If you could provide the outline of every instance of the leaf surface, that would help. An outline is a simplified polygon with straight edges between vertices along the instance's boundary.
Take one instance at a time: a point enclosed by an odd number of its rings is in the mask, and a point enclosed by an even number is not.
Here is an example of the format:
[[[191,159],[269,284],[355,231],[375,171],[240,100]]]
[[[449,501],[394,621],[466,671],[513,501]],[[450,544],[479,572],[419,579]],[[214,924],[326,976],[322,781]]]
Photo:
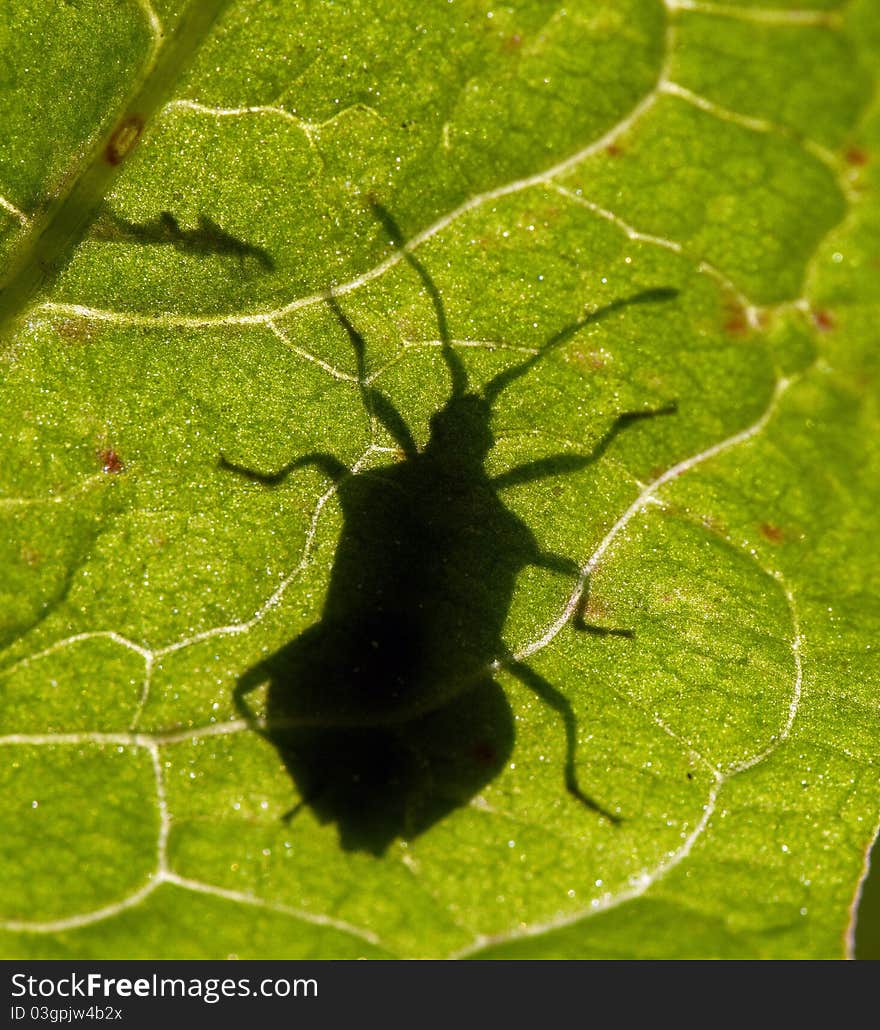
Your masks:
[[[172,75],[161,55],[200,2],[46,5],[16,0],[2,14],[0,262],[36,273],[41,292],[14,305],[7,275],[0,414],[2,816],[1,943],[7,957],[839,957],[853,951],[853,903],[877,827],[878,565],[877,245],[878,9],[870,0],[761,3],[669,0],[398,4],[377,20],[374,6],[232,1]],[[406,655],[411,624],[433,641],[419,650],[451,672],[394,704],[390,731],[366,701],[343,733],[342,705],[324,701],[292,751],[243,715],[242,684],[260,680],[244,702],[258,717],[282,703],[265,670],[320,641],[310,679],[333,678],[332,640],[360,640],[356,627],[328,637],[329,609],[374,615],[341,587],[399,571],[394,555],[416,550],[392,512],[413,510],[440,527],[473,502],[473,528],[406,564],[406,582],[425,589],[394,632]],[[491,449],[473,478],[483,499],[461,501],[441,474],[388,510],[358,497],[371,483],[400,483],[438,433],[454,367],[491,400]],[[133,95],[163,96],[76,234],[43,268],[39,231],[102,158]],[[356,814],[334,810],[326,795],[381,772],[390,767],[373,820],[391,829],[371,848]],[[355,471],[335,481],[327,463],[298,468],[271,489],[231,468],[268,473],[320,451]],[[473,653],[482,662],[478,689],[457,673]],[[565,788],[572,741],[576,779],[593,808]],[[450,452],[478,446],[460,418]]]

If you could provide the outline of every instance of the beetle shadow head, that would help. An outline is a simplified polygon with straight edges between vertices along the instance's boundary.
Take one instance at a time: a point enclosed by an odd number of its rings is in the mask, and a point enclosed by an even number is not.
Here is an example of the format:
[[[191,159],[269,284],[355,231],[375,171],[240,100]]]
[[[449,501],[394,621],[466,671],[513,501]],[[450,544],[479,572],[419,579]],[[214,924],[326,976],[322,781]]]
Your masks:
[[[474,393],[468,393],[462,396],[453,395],[445,405],[431,416],[429,423],[430,435],[424,454],[431,456],[442,456],[449,464],[480,468],[495,442],[491,427],[492,409],[490,403],[483,397]]]

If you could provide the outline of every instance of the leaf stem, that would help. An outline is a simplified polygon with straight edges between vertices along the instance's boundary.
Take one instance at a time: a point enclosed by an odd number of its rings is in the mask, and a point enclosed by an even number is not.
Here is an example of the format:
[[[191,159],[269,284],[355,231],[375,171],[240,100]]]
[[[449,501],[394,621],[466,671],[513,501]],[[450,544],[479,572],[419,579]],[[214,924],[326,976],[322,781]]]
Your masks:
[[[228,0],[191,0],[174,31],[159,40],[120,112],[95,139],[79,165],[68,178],[66,184],[34,219],[29,233],[13,256],[0,282],[0,341],[30,307],[35,296],[45,290],[66,266],[76,245],[82,238],[153,116],[163,105],[226,4]]]

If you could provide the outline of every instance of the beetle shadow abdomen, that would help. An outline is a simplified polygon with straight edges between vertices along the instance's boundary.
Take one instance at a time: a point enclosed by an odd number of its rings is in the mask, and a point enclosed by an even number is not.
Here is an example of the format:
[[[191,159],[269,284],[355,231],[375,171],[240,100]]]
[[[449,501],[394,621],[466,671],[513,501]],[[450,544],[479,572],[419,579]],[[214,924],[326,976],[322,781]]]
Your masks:
[[[300,807],[306,804],[321,823],[336,823],[341,848],[381,855],[395,839],[413,839],[459,807],[466,804],[501,771],[512,750],[514,735],[512,714],[501,687],[492,680],[478,682],[444,706],[407,722],[377,726],[319,727],[284,727],[283,699],[294,699],[301,669],[296,669],[297,655],[288,653],[287,662],[279,653],[269,689],[270,710],[263,735],[275,748],[302,800],[287,816],[295,816]]]
[[[493,438],[488,430],[489,408],[482,402],[460,399],[451,408],[460,435],[445,441],[443,419],[449,416],[449,406],[432,421],[432,443],[395,464],[358,473],[340,472],[335,493],[344,519],[320,619],[244,676],[235,693],[243,715],[252,717],[243,699],[256,684],[267,683],[262,735],[275,746],[302,799],[322,822],[336,822],[342,847],[381,854],[396,837],[412,838],[471,798],[500,771],[513,746],[513,717],[504,693],[492,677],[492,663],[503,651],[501,633],[518,573],[533,559],[537,546],[529,528],[502,504],[482,465]],[[323,460],[328,475],[335,469]]]

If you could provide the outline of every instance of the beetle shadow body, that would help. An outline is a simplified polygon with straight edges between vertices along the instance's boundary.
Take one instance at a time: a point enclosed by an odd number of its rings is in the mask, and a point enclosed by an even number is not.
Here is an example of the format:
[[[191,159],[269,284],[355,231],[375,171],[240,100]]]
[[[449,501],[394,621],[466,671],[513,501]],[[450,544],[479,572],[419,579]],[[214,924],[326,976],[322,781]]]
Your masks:
[[[470,388],[466,370],[450,342],[441,296],[425,268],[411,253],[403,252],[432,298],[438,320],[442,353],[452,383],[449,399],[431,418],[428,443],[420,450],[392,401],[366,380],[365,342],[332,295],[328,302],[348,335],[356,357],[361,400],[371,420],[382,425],[398,445],[402,460],[387,466],[354,471],[330,453],[302,454],[274,473],[259,472],[221,459],[221,466],[270,489],[304,466],[317,467],[334,485],[343,520],[323,609],[317,622],[242,676],[233,695],[238,712],[277,750],[302,800],[288,817],[307,804],[322,823],[336,823],[342,848],[381,855],[396,838],[412,839],[474,796],[505,767],[515,742],[512,707],[495,677],[502,665],[556,713],[565,737],[564,787],[589,811],[615,822],[619,820],[580,787],[576,771],[577,724],[571,704],[559,690],[505,647],[502,635],[519,573],[530,564],[583,580],[575,560],[542,550],[530,527],[504,505],[499,493],[503,487],[576,471],[596,462],[628,423],[674,411],[676,407],[620,414],[590,453],[554,455],[490,477],[484,463],[494,443],[491,427],[493,404],[501,392],[586,325],[628,305],[672,299],[674,290],[650,290],[611,304],[562,329],[534,355],[495,376],[480,392]],[[586,586],[572,622],[578,629],[629,636],[629,631],[598,629],[583,622]],[[264,715],[258,719],[247,701],[248,693],[266,684]],[[403,247],[398,228],[383,209],[376,213],[398,247]]]

